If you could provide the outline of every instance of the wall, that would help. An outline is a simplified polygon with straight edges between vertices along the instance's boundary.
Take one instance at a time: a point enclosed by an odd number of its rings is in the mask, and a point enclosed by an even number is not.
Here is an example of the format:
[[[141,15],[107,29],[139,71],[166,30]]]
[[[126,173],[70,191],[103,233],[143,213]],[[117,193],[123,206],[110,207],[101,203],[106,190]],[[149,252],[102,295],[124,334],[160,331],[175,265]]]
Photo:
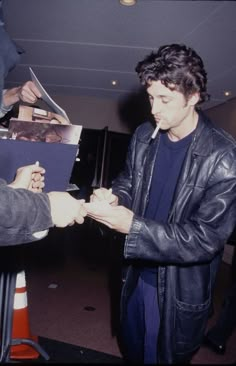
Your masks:
[[[118,105],[117,101],[109,99],[101,99],[93,97],[79,96],[53,96],[53,99],[65,110],[73,124],[81,124],[84,128],[97,129],[102,129],[107,126],[110,131],[114,131],[118,132],[129,133],[129,127],[121,121],[118,114]]]
[[[144,95],[137,96],[132,95],[133,100],[126,100],[123,105],[127,104],[125,112],[121,102],[117,102],[116,100],[82,96],[53,96],[53,98],[67,113],[70,119],[73,124],[82,124],[84,128],[98,129],[102,129],[107,126],[110,131],[125,133],[130,133],[134,130],[135,126],[145,120],[149,115],[148,109]],[[215,124],[224,129],[236,138],[236,98],[232,98],[227,102],[204,111],[212,120]]]
[[[214,123],[219,126],[223,128],[228,132],[235,138],[236,138],[236,98],[232,98],[225,103],[223,103],[215,107],[209,109],[204,112],[214,121]]]
[[[82,124],[84,128],[95,129],[103,129],[104,127],[108,127],[109,131],[117,132],[121,133],[132,134],[137,126],[138,125],[146,120],[151,118],[150,113],[150,103],[146,92],[142,89],[131,93],[117,100],[102,98],[98,98],[90,96],[72,96],[70,95],[66,96],[52,95],[53,99],[65,110],[73,124]]]

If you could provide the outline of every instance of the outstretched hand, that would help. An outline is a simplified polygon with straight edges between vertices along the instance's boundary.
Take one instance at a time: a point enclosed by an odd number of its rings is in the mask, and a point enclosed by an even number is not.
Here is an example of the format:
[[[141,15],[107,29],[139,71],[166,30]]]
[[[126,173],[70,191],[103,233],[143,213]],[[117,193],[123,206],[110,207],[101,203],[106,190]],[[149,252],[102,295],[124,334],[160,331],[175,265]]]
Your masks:
[[[84,200],[78,200],[72,197],[69,193],[65,192],[49,192],[48,195],[50,203],[51,209],[51,213],[53,224],[57,227],[61,227],[70,226],[76,223],[81,224],[84,222],[84,218],[87,214],[86,208],[83,206]]]
[[[87,212],[87,215],[97,221],[105,225],[110,228],[122,233],[127,234],[129,233],[131,226],[134,214],[131,210],[128,209],[123,206],[114,206],[110,205],[107,201],[103,200],[104,201],[99,201],[87,203],[83,204]]]

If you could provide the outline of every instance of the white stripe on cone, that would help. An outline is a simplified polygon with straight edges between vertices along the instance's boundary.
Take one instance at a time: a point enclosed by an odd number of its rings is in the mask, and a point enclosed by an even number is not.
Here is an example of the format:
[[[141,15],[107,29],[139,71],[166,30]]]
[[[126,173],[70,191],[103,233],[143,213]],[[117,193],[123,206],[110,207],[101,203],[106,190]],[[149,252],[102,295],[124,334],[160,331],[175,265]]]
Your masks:
[[[22,271],[17,274],[16,283],[16,288],[21,288],[26,286],[25,276],[25,272],[23,271]]]
[[[28,303],[27,302],[27,295],[26,291],[22,293],[15,293],[14,300],[14,306],[13,306],[15,310],[21,309],[27,307]],[[25,273],[26,272],[22,271],[17,274],[16,283],[16,289],[26,287],[25,274]]]
[[[18,310],[21,309],[26,308],[28,304],[27,302],[27,298],[26,291],[25,293],[15,294],[14,299],[14,310]]]

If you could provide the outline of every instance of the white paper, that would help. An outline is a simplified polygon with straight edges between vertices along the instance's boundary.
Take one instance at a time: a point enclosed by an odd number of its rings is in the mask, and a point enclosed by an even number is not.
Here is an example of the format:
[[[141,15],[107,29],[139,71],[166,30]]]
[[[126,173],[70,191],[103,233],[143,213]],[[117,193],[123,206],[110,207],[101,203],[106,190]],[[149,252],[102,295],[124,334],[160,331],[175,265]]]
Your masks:
[[[32,81],[33,81],[41,93],[42,95],[42,99],[51,107],[54,112],[62,116],[68,120],[69,122],[69,119],[65,111],[52,99],[43,87],[36,76],[31,67],[29,67],[30,72]]]

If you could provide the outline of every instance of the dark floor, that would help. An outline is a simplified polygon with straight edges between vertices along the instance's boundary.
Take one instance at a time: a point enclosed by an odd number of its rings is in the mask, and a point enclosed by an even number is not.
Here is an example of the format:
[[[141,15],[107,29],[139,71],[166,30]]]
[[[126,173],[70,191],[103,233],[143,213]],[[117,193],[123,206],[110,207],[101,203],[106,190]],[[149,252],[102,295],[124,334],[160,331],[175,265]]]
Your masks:
[[[104,354],[118,357],[122,357],[115,334],[116,330],[119,302],[120,271],[122,258],[120,246],[118,246],[119,238],[113,243],[106,231],[102,231],[88,219],[85,225],[77,225],[64,229],[54,229],[50,231],[48,237],[36,243],[24,246],[22,250],[26,275],[28,306],[31,332],[35,335],[58,342],[63,342]],[[219,355],[202,346],[192,360],[191,364],[232,364],[236,359],[236,331],[229,340],[225,356]],[[214,313],[209,322],[208,327],[215,322],[225,293],[230,284],[230,265],[222,262],[218,275],[214,301]]]
[[[43,337],[39,337],[38,342],[42,348],[43,352],[47,352],[49,359],[43,355],[39,355],[38,359],[32,360],[28,360],[28,363],[62,363],[69,364],[73,363],[80,364],[114,364],[125,364],[124,360],[120,356],[115,356],[102,352],[89,349],[84,347],[73,345],[63,342],[50,339]]]

